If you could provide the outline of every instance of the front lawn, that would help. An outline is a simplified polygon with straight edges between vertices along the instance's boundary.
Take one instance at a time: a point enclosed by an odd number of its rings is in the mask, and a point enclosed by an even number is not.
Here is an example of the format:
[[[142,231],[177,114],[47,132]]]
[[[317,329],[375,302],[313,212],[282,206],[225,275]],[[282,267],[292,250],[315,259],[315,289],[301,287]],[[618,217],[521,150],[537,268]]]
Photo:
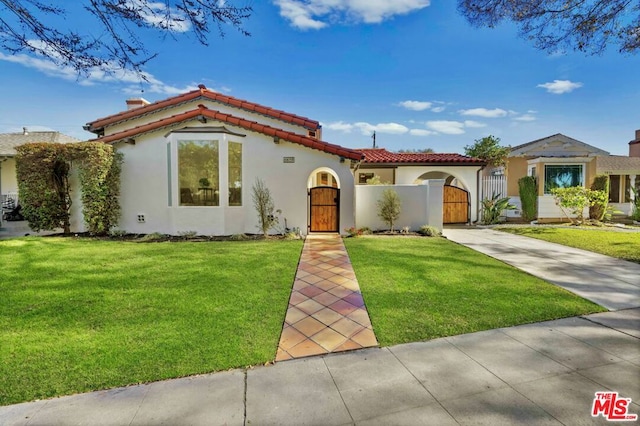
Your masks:
[[[498,227],[497,230],[530,237],[599,253],[637,263],[640,263],[640,232],[620,231],[593,229],[571,228],[537,227]]]
[[[23,238],[0,241],[0,405],[73,393],[184,376],[264,363],[274,359],[285,313],[302,245],[302,241],[284,241],[148,243],[120,242],[65,238]]]
[[[442,238],[365,237],[344,239],[361,288],[376,336],[381,345],[386,346],[521,324],[605,311],[597,305],[494,259]]]

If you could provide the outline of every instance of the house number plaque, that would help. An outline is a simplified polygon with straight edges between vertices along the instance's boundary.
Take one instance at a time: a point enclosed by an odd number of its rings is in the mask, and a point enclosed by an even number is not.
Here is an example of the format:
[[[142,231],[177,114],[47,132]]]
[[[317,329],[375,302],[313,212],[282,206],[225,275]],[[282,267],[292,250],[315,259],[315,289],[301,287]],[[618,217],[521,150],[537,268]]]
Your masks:
[[[295,163],[295,157],[283,157],[283,163]]]

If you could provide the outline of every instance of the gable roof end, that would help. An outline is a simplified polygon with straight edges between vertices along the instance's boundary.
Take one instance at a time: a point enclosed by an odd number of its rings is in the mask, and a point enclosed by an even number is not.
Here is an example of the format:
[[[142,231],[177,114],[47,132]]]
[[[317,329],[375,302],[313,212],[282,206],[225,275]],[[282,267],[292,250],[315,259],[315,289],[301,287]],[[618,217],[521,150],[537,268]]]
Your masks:
[[[264,134],[275,138],[275,137],[313,149],[336,155],[352,160],[359,161],[363,158],[363,154],[357,151],[346,148],[280,129],[214,110],[211,110],[202,104],[196,109],[161,119],[157,121],[138,126],[127,130],[103,137],[92,140],[111,144],[132,138],[154,131],[188,121],[206,118],[227,123],[249,130]]]
[[[608,155],[610,153],[601,149],[578,140],[559,133],[553,135],[542,138],[523,144],[511,148],[509,155],[509,157],[524,156],[538,146],[544,149],[548,143],[559,141],[576,146],[581,147],[590,152],[589,155]]]
[[[198,89],[180,95],[125,111],[92,121],[88,123],[84,126],[85,130],[98,134],[102,133],[105,127],[171,107],[193,100],[206,99],[222,103],[234,107],[257,113],[289,123],[297,125],[313,130],[317,130],[321,127],[319,122],[308,118],[268,107],[255,103],[225,95],[209,90],[203,85],[199,85]]]

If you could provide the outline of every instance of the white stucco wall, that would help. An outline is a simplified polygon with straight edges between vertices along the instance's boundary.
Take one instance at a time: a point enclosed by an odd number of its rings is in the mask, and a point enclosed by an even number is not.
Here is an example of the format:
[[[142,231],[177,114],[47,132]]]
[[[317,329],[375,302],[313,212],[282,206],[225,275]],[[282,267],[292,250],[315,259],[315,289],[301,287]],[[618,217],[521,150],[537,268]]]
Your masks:
[[[356,199],[356,227],[368,227],[374,230],[383,230],[388,229],[388,225],[383,222],[377,215],[377,203],[382,197],[382,193],[387,189],[391,189],[397,192],[401,202],[401,214],[393,228],[400,230],[408,225],[412,231],[417,231],[422,225],[430,225],[442,230],[443,214],[443,189],[444,180],[431,180],[422,185],[359,185],[355,187]]]
[[[14,158],[9,158],[5,160],[0,159],[0,183],[1,187],[0,190],[2,194],[13,193],[17,193],[18,189],[16,171]]]
[[[416,180],[425,173],[434,172],[441,172],[456,177],[458,185],[462,185],[463,189],[467,190],[470,194],[471,212],[471,221],[474,222],[478,220],[478,216],[479,208],[477,178],[478,180],[478,171],[482,168],[479,166],[408,166],[404,167],[398,167],[396,171],[396,184],[402,185],[407,184],[414,184]]]
[[[120,143],[116,148],[124,154],[121,182],[121,198],[122,214],[118,228],[133,233],[148,233],[157,232],[176,235],[182,232],[194,231],[203,235],[227,235],[239,233],[258,233],[256,212],[252,202],[251,189],[257,177],[261,178],[270,190],[276,209],[282,210],[281,218],[283,226],[285,217],[289,228],[297,227],[306,235],[308,223],[308,207],[307,186],[310,175],[314,170],[324,167],[332,170],[340,182],[341,195],[339,230],[354,226],[354,183],[348,160],[342,163],[339,157],[284,141],[274,144],[273,138],[223,123],[209,122],[205,125],[194,120],[188,127],[224,126],[230,130],[247,135],[243,137],[219,133],[174,133],[167,135],[165,130],[137,137],[135,145]],[[177,140],[219,140],[220,206],[179,206]],[[228,206],[228,186],[227,149],[229,141],[243,143],[243,177],[242,206]],[[283,157],[294,157],[295,163],[283,163]],[[144,215],[145,221],[139,223],[137,215]],[[170,147],[170,160],[167,156],[168,143]]]

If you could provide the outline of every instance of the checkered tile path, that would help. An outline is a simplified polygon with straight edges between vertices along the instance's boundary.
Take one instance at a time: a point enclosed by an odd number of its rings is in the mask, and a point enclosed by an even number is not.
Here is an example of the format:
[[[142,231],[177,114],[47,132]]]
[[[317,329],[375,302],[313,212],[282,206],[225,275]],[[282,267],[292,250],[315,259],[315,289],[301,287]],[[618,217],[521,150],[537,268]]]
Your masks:
[[[293,287],[275,361],[281,361],[303,357],[370,347],[378,345],[351,263],[340,236],[336,234],[311,234],[306,239]]]

